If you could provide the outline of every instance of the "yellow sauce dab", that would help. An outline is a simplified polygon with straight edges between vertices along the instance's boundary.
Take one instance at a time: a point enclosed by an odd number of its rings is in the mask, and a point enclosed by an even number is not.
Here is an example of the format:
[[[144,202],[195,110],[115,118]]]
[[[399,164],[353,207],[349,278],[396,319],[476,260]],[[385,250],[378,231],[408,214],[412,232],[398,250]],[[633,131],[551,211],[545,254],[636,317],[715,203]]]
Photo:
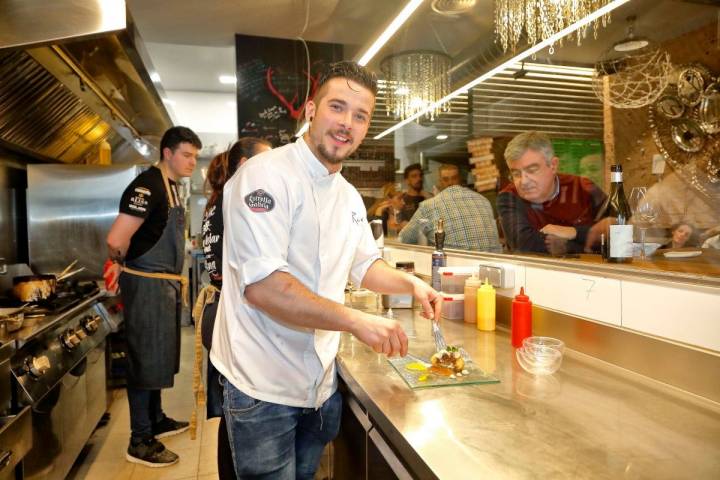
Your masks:
[[[427,367],[423,364],[419,362],[412,362],[405,365],[405,368],[412,371],[427,371]]]

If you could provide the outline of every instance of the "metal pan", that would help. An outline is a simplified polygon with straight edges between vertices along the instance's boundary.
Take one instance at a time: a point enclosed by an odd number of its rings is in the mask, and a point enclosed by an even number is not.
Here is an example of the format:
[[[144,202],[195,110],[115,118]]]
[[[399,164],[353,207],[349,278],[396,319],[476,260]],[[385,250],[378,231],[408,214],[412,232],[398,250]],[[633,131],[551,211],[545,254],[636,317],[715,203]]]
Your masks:
[[[56,275],[46,274],[44,275],[30,275],[18,276],[13,278],[13,295],[22,302],[36,302],[49,299],[54,296],[57,283]]]

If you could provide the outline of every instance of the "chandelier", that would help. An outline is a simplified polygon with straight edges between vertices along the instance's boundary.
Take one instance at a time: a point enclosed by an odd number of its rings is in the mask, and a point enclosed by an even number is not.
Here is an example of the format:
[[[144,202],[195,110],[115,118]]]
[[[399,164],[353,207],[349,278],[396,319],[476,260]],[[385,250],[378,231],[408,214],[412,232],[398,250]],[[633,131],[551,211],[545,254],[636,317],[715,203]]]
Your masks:
[[[534,45],[540,41],[546,40],[558,32],[575,23],[599,9],[608,4],[612,0],[495,0],[495,18],[496,36],[505,51],[509,49],[515,52],[522,37],[525,37],[529,45]],[[610,14],[608,13],[592,22],[594,35],[596,39],[600,23],[604,28],[610,21]],[[586,37],[588,24],[573,33],[577,39],[577,44],[581,45],[581,40]],[[554,49],[550,46],[551,55]]]
[[[385,77],[386,101],[387,115],[402,119],[407,118],[422,110],[449,94],[450,89],[449,72],[451,64],[451,58],[443,53],[431,51],[407,51],[387,57],[381,61],[381,69]],[[439,113],[449,111],[449,101],[442,105],[428,110],[425,115],[432,121]]]

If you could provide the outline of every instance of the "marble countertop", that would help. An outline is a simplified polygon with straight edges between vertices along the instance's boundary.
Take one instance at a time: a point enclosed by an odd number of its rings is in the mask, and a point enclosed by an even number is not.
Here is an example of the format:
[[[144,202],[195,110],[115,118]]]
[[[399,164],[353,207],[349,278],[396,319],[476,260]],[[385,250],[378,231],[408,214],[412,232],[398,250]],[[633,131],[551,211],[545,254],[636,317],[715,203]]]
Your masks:
[[[720,406],[567,349],[560,370],[551,376],[537,377],[525,372],[518,364],[507,331],[481,332],[472,324],[443,320],[442,327],[448,344],[461,344],[479,367],[496,375],[502,380],[499,384],[469,385],[411,390],[385,359],[348,334],[343,334],[338,360],[339,374],[385,436],[418,476],[446,479],[471,478],[591,478],[596,479],[637,478],[667,479],[686,478],[720,478]],[[425,359],[434,351],[429,322],[410,310],[395,310],[395,316],[403,325],[410,338],[410,353]]]

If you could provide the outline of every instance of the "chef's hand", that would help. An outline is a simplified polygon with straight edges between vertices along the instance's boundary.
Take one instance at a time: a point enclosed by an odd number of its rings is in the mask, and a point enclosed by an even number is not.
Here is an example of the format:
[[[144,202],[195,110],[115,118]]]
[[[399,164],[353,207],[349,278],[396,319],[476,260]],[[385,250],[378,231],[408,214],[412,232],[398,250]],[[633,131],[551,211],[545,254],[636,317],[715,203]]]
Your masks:
[[[110,293],[114,295],[118,293],[119,287],[118,281],[121,270],[121,266],[117,263],[107,260],[105,264],[103,272],[103,276],[105,283],[106,290]]]
[[[355,310],[353,313],[357,316],[350,331],[358,339],[372,348],[375,352],[384,354],[389,357],[400,355],[404,357],[407,353],[408,347],[408,339],[404,331],[398,322],[392,319],[369,314]]]
[[[423,309],[422,316],[429,319],[439,321],[441,316],[442,302],[442,298],[440,294],[429,285],[420,279],[414,276],[412,277],[413,285],[413,295],[420,303]]]

